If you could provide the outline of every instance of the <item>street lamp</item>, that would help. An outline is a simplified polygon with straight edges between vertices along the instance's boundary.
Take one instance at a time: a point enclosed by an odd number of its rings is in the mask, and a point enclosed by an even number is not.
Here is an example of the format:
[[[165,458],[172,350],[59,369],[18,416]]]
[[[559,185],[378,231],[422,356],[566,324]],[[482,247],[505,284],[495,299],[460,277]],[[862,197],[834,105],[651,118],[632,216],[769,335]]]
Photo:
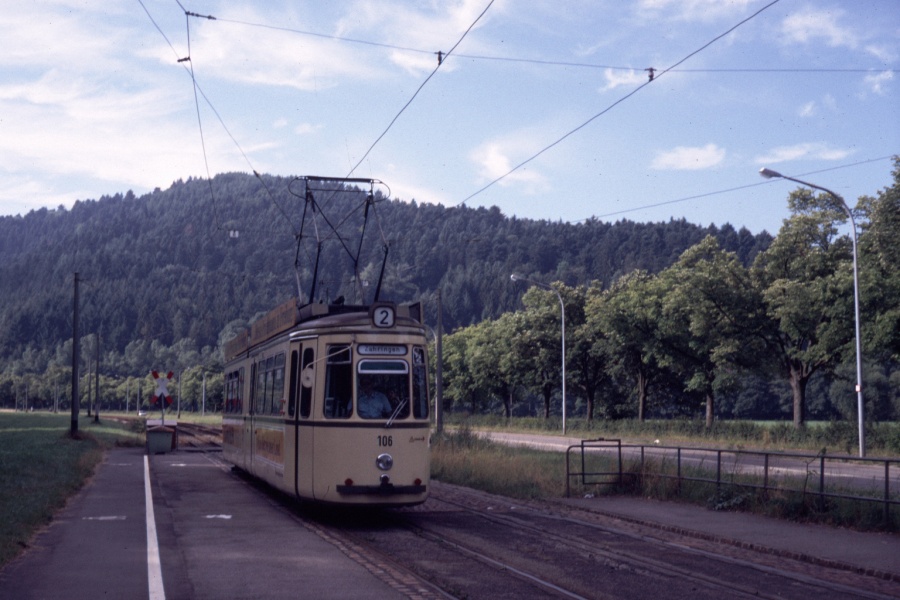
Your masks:
[[[514,273],[509,278],[514,282],[519,281],[523,281],[553,292],[556,294],[559,300],[561,309],[561,365],[562,387],[562,431],[565,436],[566,432],[566,376],[565,343],[565,312],[563,300],[559,292],[554,288],[544,283],[531,280]]]
[[[853,257],[854,300],[855,316],[855,334],[857,381],[856,388],[858,403],[858,421],[859,457],[865,457],[864,406],[862,387],[862,360],[860,326],[860,310],[857,253],[857,237],[855,221],[852,213],[849,207],[841,196],[826,188],[804,181],[787,176],[767,168],[761,168],[760,175],[766,178],[780,178],[792,181],[826,193],[836,200],[850,220]]]

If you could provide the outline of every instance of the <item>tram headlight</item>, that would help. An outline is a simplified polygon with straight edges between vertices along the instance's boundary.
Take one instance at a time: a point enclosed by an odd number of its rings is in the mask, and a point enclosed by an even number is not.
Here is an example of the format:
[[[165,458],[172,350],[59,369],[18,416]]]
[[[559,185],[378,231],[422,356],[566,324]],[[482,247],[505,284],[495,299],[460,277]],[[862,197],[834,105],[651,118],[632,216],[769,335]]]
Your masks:
[[[383,471],[387,471],[391,469],[393,465],[393,459],[391,455],[385,453],[379,455],[376,459],[376,465],[379,469]]]

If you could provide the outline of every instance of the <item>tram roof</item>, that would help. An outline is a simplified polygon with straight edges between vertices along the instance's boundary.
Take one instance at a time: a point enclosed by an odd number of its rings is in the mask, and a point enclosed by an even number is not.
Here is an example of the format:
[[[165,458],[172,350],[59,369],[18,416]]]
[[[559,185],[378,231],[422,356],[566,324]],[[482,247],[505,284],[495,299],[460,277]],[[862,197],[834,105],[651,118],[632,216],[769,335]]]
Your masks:
[[[358,305],[311,303],[299,307],[296,299],[291,299],[275,308],[226,343],[224,347],[225,361],[231,360],[252,347],[265,342],[280,334],[290,330],[300,325],[307,325],[302,328],[338,327],[359,324],[368,320],[374,306],[389,305],[396,309],[397,325],[411,326],[422,323],[421,303],[402,305],[386,302],[369,305]]]

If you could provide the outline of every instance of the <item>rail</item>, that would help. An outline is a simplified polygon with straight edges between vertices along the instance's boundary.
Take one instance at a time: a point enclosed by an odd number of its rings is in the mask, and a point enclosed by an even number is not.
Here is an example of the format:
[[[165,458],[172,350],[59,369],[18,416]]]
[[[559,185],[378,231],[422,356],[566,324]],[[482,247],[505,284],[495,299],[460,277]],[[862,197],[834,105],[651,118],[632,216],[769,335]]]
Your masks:
[[[714,484],[718,493],[724,485],[756,490],[766,497],[772,492],[799,493],[816,497],[822,507],[828,498],[882,504],[884,524],[890,524],[891,506],[900,506],[900,458],[866,458],[832,455],[822,452],[814,454],[733,449],[716,449],[645,444],[622,444],[621,440],[599,438],[568,446],[566,453],[566,496],[571,496],[571,481],[579,479],[582,485],[622,484],[626,476],[647,475],[676,480],[679,491],[684,481]],[[615,470],[597,470],[591,456],[608,457],[614,454]],[[572,454],[580,454],[580,471],[573,470]],[[637,468],[625,469],[625,458],[630,458]]]

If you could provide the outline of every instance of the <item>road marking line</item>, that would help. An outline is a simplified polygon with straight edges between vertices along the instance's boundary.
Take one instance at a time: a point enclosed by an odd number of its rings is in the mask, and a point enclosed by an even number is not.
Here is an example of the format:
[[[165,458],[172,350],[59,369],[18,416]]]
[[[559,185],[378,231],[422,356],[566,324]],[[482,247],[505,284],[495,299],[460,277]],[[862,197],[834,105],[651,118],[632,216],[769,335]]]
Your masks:
[[[119,521],[126,520],[126,516],[114,515],[116,516],[107,516],[87,517],[83,517],[82,520],[91,521]]]
[[[148,580],[149,596],[150,600],[165,600],[165,595],[163,583],[159,550],[152,495],[149,470],[149,459],[145,454],[144,459],[144,471],[146,518]]]

